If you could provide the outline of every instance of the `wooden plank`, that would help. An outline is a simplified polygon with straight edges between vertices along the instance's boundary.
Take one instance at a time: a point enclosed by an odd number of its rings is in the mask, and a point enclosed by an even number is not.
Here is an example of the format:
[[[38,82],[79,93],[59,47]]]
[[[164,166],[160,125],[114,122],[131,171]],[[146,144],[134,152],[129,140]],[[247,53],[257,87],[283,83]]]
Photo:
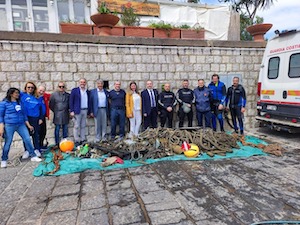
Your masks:
[[[122,13],[122,6],[127,4],[130,3],[132,8],[134,8],[136,14],[139,15],[158,16],[160,15],[160,8],[158,4],[152,3],[135,2],[131,1],[121,0],[98,0],[98,4],[101,5],[102,2],[105,2],[110,11],[114,12],[115,11],[119,13]]]

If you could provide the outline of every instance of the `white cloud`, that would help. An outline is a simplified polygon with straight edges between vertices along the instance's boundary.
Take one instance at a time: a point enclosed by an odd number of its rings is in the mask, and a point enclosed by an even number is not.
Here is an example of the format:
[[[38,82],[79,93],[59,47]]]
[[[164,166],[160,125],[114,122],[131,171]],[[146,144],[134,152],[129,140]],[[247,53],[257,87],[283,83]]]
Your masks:
[[[300,1],[298,0],[275,0],[273,5],[269,7],[270,8],[265,10],[257,12],[257,15],[263,17],[265,23],[272,23],[273,25],[272,29],[265,36],[269,38],[275,36],[274,31],[276,30],[283,31],[281,30],[299,29],[300,27]]]

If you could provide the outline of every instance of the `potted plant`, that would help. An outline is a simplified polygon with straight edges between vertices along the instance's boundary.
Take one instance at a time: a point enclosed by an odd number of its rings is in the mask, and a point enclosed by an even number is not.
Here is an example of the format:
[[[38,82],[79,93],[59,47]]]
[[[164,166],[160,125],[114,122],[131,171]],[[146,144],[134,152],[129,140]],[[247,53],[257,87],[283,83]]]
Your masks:
[[[61,33],[76,34],[92,34],[92,26],[90,24],[84,23],[77,23],[73,21],[69,20],[65,21],[60,22],[60,29]]]
[[[173,28],[175,27],[169,23],[165,23],[164,21],[161,21],[157,23],[153,22],[149,25],[149,27],[154,28],[154,34],[153,32],[155,38],[180,38],[180,29]]]
[[[107,7],[105,2],[102,2],[100,6],[98,8],[98,13],[91,16],[91,19],[99,29],[99,35],[103,36],[107,36],[111,35],[111,31],[112,27],[116,25],[119,21],[119,17],[113,14]]]
[[[246,29],[252,36],[255,42],[259,42],[264,41],[264,36],[267,31],[270,30],[273,25],[268,23],[263,23],[263,18],[261,17],[256,16],[256,20],[254,24],[255,25],[249,26]]]
[[[153,37],[153,29],[145,27],[138,27],[139,25],[140,20],[139,16],[135,14],[135,10],[130,2],[126,3],[128,4],[122,5],[121,10],[122,8],[122,14],[120,20],[122,24],[122,25],[126,26],[124,28],[124,34],[125,36],[140,37]]]
[[[186,24],[184,24],[178,27],[179,28],[181,29],[181,39],[199,39],[203,40],[204,39],[204,35],[205,29],[198,25],[196,25],[193,27],[190,26]]]

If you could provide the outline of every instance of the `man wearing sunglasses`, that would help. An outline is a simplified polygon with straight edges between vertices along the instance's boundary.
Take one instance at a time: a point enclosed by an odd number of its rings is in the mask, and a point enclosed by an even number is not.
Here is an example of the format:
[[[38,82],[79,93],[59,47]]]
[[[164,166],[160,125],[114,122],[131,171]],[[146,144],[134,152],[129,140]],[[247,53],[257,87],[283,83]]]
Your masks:
[[[51,110],[54,113],[53,122],[55,125],[55,141],[56,145],[59,145],[60,137],[60,129],[62,128],[63,135],[63,139],[68,137],[68,133],[69,113],[69,102],[70,94],[65,91],[66,89],[65,83],[61,81],[61,82],[58,83],[57,91],[52,94],[50,98],[49,106]]]

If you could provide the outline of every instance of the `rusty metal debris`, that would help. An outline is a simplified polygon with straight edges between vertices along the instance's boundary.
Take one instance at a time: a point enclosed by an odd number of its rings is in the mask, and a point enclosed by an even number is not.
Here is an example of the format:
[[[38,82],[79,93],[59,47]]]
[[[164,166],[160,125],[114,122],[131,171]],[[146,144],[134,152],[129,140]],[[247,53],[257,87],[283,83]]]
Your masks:
[[[243,136],[241,136],[233,135],[237,137],[234,138],[238,138],[239,141],[245,146],[249,146],[261,149],[265,152],[271,154],[275,155],[276,156],[282,156],[285,151],[286,151],[283,147],[278,144],[270,144],[266,145],[262,144],[256,144],[250,143],[245,141],[245,137]]]
[[[97,149],[101,152],[108,153],[114,156],[114,155],[124,159],[137,160],[145,160],[150,158],[155,159],[173,155],[181,153],[180,149],[183,142],[193,143],[200,147],[202,152],[205,152],[212,157],[216,154],[220,155],[224,155],[229,152],[232,152],[232,148],[240,148],[237,144],[238,138],[234,138],[232,135],[222,132],[215,132],[210,129],[192,129],[188,130],[164,128],[156,128],[154,129],[148,129],[140,134],[139,136],[134,138],[130,141],[126,140],[118,142],[106,142],[89,144],[91,148]]]
[[[60,162],[58,161],[63,159],[63,157],[62,153],[58,146],[53,146],[50,150],[53,155],[52,160],[53,164],[54,162],[55,167],[52,171],[45,173],[48,174],[53,174],[58,171],[60,167],[59,163]]]

